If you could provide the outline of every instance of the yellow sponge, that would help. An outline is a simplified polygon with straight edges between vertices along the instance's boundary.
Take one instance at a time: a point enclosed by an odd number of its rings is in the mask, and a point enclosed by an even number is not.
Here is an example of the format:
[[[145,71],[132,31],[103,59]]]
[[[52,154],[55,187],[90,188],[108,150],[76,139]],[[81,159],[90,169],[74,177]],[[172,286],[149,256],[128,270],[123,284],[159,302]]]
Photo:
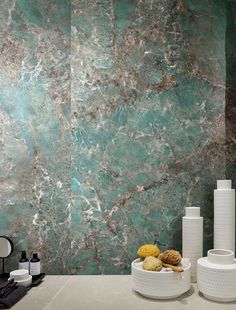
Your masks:
[[[146,244],[142,246],[141,246],[138,250],[137,254],[142,258],[148,257],[149,256],[158,257],[160,253],[160,250],[156,245],[152,244]]]
[[[143,269],[150,271],[160,271],[162,268],[162,263],[160,259],[159,261],[159,259],[152,256],[148,256],[150,257],[146,257],[143,262]]]

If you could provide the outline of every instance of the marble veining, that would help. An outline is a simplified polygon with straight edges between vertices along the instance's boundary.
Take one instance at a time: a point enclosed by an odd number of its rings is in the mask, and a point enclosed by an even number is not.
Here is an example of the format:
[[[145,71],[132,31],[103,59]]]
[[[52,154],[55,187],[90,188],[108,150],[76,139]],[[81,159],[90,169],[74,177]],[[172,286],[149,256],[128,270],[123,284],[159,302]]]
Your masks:
[[[181,250],[181,220],[185,206],[200,206],[205,220],[204,251],[212,247],[213,195],[216,179],[225,178],[227,151],[225,126],[226,58],[225,50],[226,16],[225,1],[185,0],[49,0],[5,0],[0,2],[0,163],[0,213],[1,233],[11,235],[18,250],[38,251],[45,271],[50,274],[126,274],[130,272],[130,263],[136,256],[136,250],[143,243],[153,241],[156,235],[162,250],[171,246]],[[17,252],[7,265],[15,267]]]

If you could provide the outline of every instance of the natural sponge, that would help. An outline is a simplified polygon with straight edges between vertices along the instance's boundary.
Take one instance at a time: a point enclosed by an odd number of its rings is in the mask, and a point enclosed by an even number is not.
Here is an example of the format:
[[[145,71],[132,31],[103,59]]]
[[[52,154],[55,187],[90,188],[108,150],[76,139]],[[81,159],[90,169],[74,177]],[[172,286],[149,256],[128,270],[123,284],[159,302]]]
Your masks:
[[[159,259],[165,263],[173,265],[178,265],[176,264],[180,263],[182,258],[180,253],[178,251],[174,250],[168,250],[163,253],[161,253],[158,257]]]
[[[158,258],[151,256],[149,256],[145,258],[143,262],[143,269],[150,271],[160,271],[162,268],[162,264],[161,260],[158,259]]]
[[[149,256],[158,257],[160,253],[160,251],[158,247],[156,245],[152,244],[146,244],[142,246],[138,249],[137,255],[138,254],[140,257],[144,258]]]

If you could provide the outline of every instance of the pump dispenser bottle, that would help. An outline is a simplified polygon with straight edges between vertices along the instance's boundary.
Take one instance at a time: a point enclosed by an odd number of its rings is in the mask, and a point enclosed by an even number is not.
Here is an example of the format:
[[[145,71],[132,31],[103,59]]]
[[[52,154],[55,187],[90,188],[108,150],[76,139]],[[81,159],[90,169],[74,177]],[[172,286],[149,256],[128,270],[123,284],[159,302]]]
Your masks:
[[[33,257],[30,261],[30,273],[33,277],[34,276],[40,275],[40,259],[38,257],[37,253],[33,253]]]
[[[18,268],[21,269],[29,270],[29,261],[26,255],[26,251],[20,251],[21,253],[21,257],[19,261]]]

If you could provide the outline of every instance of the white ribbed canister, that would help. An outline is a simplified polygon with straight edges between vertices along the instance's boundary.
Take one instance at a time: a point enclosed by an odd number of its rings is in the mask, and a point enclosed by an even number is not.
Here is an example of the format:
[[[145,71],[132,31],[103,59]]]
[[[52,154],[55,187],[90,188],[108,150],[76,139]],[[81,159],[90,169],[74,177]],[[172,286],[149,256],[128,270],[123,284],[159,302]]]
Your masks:
[[[232,251],[223,249],[213,249],[208,251],[207,257],[200,258],[198,261],[197,276],[198,287],[201,293],[207,298],[214,301],[219,302],[232,302],[236,300],[236,261],[234,258],[234,254]]]
[[[217,180],[217,189],[214,190],[214,249],[225,249],[233,251],[235,254],[235,191],[232,187],[231,180]]]
[[[196,283],[197,279],[197,260],[203,256],[203,217],[200,216],[200,207],[186,207],[186,215],[182,219],[182,250],[183,258],[189,258],[191,262],[191,281]]]

